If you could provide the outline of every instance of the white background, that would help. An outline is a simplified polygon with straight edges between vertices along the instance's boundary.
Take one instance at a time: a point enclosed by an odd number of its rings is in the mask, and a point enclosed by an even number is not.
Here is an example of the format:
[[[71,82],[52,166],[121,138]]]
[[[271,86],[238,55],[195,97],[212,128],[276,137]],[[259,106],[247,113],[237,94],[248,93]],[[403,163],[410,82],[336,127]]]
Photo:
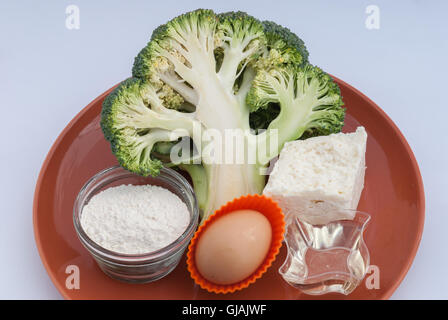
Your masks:
[[[0,224],[0,299],[60,299],[41,262],[35,245],[32,224],[32,202],[35,184],[42,163],[53,142],[64,127],[79,111],[102,92],[129,76],[134,57],[145,44],[154,28],[180,13],[200,7],[212,8],[218,12],[233,10],[244,10],[261,19],[269,19],[288,27],[304,40],[309,50],[311,62],[351,84],[375,101],[395,122],[408,140],[417,158],[424,180],[427,204],[425,228],[421,244],[412,268],[392,298],[397,299],[446,299],[448,282],[445,272],[448,261],[447,238],[448,231],[447,194],[447,112],[448,3],[443,1],[285,1],[279,0],[235,1],[231,0],[219,1],[180,1],[167,0],[149,1],[62,1],[11,1],[1,0],[0,5],[0,159],[1,163],[0,194],[1,219]],[[66,5],[77,4],[80,10],[80,30],[69,30],[65,27]],[[372,3],[380,8],[380,30],[369,30],[365,27],[366,7]]]

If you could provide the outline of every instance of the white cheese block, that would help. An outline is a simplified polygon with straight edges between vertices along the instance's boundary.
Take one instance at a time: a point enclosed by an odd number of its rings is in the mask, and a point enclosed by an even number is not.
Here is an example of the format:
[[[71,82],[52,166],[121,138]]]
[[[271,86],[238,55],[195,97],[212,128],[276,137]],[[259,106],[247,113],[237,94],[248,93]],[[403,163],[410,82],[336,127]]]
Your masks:
[[[353,219],[362,191],[364,186],[365,158],[367,135],[364,127],[358,127],[355,133],[341,133],[295,141],[286,143],[272,172],[263,193],[277,201],[284,213],[287,221],[296,216],[303,221],[313,224],[325,224],[332,221],[344,219]]]

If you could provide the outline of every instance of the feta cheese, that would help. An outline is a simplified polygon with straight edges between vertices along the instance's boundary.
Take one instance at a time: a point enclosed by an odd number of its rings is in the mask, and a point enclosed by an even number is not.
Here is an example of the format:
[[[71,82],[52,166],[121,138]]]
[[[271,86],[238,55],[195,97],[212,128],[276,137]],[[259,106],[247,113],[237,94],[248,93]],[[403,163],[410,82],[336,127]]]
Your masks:
[[[286,143],[280,154],[279,159],[275,165],[263,193],[277,201],[284,213],[287,221],[292,217],[297,216],[303,221],[313,224],[325,224],[331,221],[343,219],[353,219],[355,212],[347,209],[356,209],[364,186],[365,158],[367,135],[364,127],[358,127],[355,133],[341,133],[295,141]]]

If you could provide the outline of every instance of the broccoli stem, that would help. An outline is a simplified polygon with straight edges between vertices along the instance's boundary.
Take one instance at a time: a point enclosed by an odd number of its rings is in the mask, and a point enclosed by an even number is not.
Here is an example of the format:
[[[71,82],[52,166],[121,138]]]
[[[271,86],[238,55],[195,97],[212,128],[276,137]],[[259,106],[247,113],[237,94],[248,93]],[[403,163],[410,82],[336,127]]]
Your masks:
[[[260,194],[264,188],[265,182],[265,176],[258,173],[259,165],[255,164],[217,164],[213,165],[204,165],[205,171],[207,175],[208,189],[206,202],[203,207],[203,213],[202,222],[204,221],[219,208],[231,200],[247,194]]]
[[[193,185],[198,204],[201,209],[205,208],[208,196],[208,192],[209,190],[207,184],[207,175],[206,171],[204,167],[200,165],[190,164],[180,164],[179,168],[187,172],[190,176],[192,180]],[[201,212],[201,216],[203,216],[203,212]]]
[[[163,73],[159,75],[162,81],[163,81],[170,86],[180,94],[181,94],[184,99],[190,103],[194,105],[196,105],[198,101],[198,98],[196,93],[192,88],[185,84],[182,80],[177,78],[174,74],[167,74]]]

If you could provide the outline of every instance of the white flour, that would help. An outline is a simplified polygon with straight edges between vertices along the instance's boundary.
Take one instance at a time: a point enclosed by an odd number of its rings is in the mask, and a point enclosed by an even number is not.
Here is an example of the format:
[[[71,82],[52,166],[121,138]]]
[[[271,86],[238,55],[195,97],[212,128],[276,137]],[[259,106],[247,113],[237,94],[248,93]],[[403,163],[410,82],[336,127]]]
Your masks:
[[[131,185],[121,185],[106,189],[92,197],[88,204],[84,206],[81,217],[81,225],[83,229],[92,240],[104,248],[115,252],[127,254],[137,254],[148,253],[163,248],[176,240],[186,229],[190,220],[190,215],[186,205],[180,198],[168,190],[158,186],[144,185],[139,186]]]

